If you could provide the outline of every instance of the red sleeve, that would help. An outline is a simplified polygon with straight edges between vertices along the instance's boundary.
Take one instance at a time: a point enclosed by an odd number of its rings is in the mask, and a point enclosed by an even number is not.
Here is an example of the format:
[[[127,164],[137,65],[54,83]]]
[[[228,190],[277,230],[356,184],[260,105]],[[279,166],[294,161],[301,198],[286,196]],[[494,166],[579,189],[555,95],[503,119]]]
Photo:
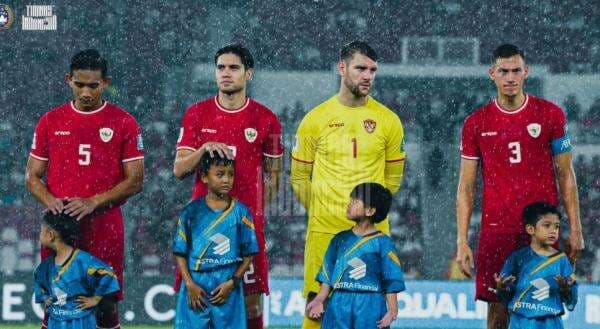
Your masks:
[[[283,156],[283,149],[281,137],[282,133],[282,129],[280,121],[274,113],[270,113],[269,117],[268,124],[266,132],[267,136],[263,141],[262,147],[264,156],[277,158]]]
[[[551,141],[564,137],[567,133],[567,123],[565,114],[561,108],[555,105],[552,110],[551,119],[552,120],[551,125],[552,129],[551,134]]]
[[[144,155],[144,148],[141,130],[139,126],[133,117],[129,117],[125,122],[125,136],[122,147],[122,153],[121,157],[123,162],[133,161],[136,160],[143,159]]]
[[[476,131],[475,118],[471,115],[465,119],[462,131],[460,148],[461,152],[461,157],[475,160],[480,158],[480,151],[477,143],[476,136]]]
[[[193,151],[201,147],[199,131],[197,128],[199,126],[197,120],[196,121],[197,116],[195,114],[195,107],[190,107],[186,112],[183,118],[176,146],[176,150],[183,149],[187,149]]]
[[[48,147],[48,136],[47,132],[48,128],[48,123],[47,114],[42,116],[37,124],[33,135],[33,139],[31,147],[30,156],[43,161],[48,161],[49,156]]]

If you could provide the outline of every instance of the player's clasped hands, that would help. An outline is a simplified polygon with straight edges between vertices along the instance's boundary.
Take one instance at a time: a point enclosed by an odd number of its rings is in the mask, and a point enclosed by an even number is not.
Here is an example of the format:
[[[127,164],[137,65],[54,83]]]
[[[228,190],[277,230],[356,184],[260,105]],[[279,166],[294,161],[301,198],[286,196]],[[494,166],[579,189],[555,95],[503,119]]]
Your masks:
[[[62,212],[64,208],[64,203],[62,199],[57,198],[53,198],[46,206],[47,208],[43,211],[46,212],[53,212],[51,213],[57,215],[61,213],[63,213]]]
[[[216,153],[217,154],[221,157],[225,157],[231,160],[233,160],[235,157],[232,151],[227,144],[216,142],[208,142],[204,144],[203,144],[201,148],[206,152],[210,153],[211,157],[214,157]]]
[[[318,298],[314,298],[311,302],[310,301],[306,307],[306,313],[308,317],[314,319],[318,319],[323,315],[324,311],[324,305],[323,301]]]
[[[190,308],[194,310],[203,309],[208,306],[208,301],[207,303],[206,297],[207,293],[199,286],[192,282],[186,286],[187,290],[188,298],[188,304]]]
[[[100,301],[102,297],[98,296],[87,297],[83,296],[78,296],[80,297],[76,297],[76,301],[79,303],[78,306],[79,309],[82,310],[88,309],[97,306]]]
[[[73,217],[77,216],[76,218],[78,221],[90,214],[96,209],[97,203],[91,198],[66,198],[67,203],[64,209],[64,213]]]
[[[225,303],[234,287],[234,284],[232,280],[227,280],[221,284],[211,292],[212,297],[209,301],[213,304],[220,305]]]

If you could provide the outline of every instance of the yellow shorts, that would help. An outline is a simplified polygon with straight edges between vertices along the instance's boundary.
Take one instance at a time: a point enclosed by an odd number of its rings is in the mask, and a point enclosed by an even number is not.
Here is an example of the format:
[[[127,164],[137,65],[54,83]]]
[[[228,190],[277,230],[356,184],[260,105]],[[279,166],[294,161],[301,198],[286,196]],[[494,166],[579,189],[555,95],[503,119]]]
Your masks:
[[[320,288],[320,284],[316,281],[316,277],[322,265],[326,251],[335,234],[317,232],[313,231],[309,231],[307,232],[304,256],[304,283],[303,294],[305,298],[307,297],[309,292],[319,293]]]

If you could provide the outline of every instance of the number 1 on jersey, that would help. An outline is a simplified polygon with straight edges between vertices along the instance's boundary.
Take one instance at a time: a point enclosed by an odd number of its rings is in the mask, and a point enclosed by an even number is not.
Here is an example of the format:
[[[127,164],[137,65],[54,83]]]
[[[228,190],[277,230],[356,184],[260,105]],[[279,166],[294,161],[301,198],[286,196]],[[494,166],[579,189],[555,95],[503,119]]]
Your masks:
[[[509,162],[512,163],[520,163],[521,161],[521,151],[520,142],[512,142],[508,144],[509,149],[510,149],[512,154],[509,158]]]
[[[352,138],[353,154],[353,158],[357,158],[357,142],[356,138]]]

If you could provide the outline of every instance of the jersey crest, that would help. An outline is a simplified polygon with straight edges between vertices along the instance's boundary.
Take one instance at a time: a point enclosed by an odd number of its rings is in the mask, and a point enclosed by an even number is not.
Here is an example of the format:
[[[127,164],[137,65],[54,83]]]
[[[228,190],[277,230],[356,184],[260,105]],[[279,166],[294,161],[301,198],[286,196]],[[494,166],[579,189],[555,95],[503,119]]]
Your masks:
[[[527,126],[527,130],[531,137],[535,138],[539,137],[539,136],[541,132],[541,125],[537,123],[532,123]]]
[[[376,128],[376,123],[375,121],[371,119],[368,119],[363,121],[364,127],[366,131],[370,134],[374,132]]]
[[[243,131],[245,132],[245,137],[248,142],[253,143],[257,138],[257,134],[258,136],[257,130],[254,128],[247,128]]]
[[[103,142],[109,142],[112,138],[114,133],[112,129],[110,128],[101,128],[99,131],[100,137]]]

